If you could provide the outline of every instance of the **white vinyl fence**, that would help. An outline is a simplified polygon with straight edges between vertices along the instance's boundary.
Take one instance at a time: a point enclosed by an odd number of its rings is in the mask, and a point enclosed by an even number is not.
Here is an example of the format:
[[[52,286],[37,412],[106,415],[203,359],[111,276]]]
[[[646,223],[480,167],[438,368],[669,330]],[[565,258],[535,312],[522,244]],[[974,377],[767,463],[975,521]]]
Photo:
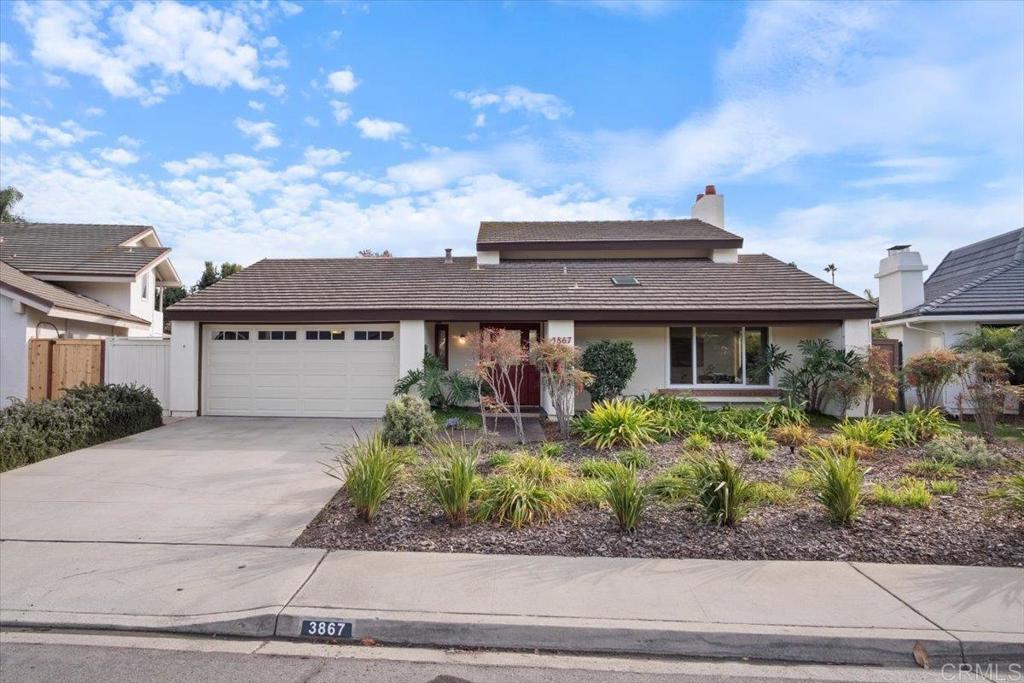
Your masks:
[[[170,376],[170,340],[161,338],[131,337],[115,337],[106,339],[104,366],[104,382],[114,384],[135,384],[149,386],[163,407],[166,415],[168,411]]]

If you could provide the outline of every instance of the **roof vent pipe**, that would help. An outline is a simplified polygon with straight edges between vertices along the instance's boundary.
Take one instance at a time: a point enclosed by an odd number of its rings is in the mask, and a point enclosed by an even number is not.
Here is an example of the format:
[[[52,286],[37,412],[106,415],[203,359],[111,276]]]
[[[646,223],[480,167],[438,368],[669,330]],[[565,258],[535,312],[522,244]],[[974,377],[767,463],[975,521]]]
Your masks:
[[[452,248],[445,248],[445,254],[444,263],[449,264],[453,263]]]

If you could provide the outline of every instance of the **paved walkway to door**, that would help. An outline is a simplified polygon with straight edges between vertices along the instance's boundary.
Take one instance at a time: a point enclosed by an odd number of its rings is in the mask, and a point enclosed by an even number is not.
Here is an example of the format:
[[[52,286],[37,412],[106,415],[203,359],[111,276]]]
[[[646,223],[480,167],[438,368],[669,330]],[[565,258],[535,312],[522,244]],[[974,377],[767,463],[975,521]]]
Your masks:
[[[295,418],[226,418],[202,417],[177,422],[151,431],[56,457],[0,475],[0,538],[7,540],[89,541],[234,544],[288,546],[341,485],[324,474],[320,462],[332,459],[340,447],[352,443],[355,431],[365,435],[376,426],[373,420]]]

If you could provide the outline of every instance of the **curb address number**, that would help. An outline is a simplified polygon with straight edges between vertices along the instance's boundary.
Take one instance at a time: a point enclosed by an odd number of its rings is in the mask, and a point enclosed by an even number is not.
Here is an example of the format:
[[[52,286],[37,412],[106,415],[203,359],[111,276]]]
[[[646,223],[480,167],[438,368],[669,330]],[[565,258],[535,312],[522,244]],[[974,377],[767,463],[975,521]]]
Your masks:
[[[350,622],[323,620],[302,620],[301,631],[302,636],[314,638],[352,638],[352,623]]]

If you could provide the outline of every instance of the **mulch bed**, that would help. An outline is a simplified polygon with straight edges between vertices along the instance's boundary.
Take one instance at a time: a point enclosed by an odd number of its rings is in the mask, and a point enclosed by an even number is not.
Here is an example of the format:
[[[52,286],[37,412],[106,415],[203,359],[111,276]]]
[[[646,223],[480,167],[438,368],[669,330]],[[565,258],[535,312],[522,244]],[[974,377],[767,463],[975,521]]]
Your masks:
[[[452,530],[410,475],[405,475],[373,524],[357,521],[343,490],[330,501],[293,544],[300,547],[386,551],[418,551],[534,555],[771,560],[834,560],[897,563],[1003,566],[1024,566],[1024,515],[1004,509],[985,496],[1001,472],[968,470],[957,471],[958,492],[951,496],[936,496],[930,509],[897,509],[866,502],[862,516],[849,528],[831,526],[812,493],[802,490],[793,504],[756,506],[735,528],[720,528],[704,523],[698,509],[688,504],[653,505],[634,534],[622,534],[608,511],[578,507],[544,525],[515,530],[488,523],[474,523]],[[801,465],[799,457],[780,447],[770,461],[752,462],[739,444],[725,444],[730,456],[740,463],[748,480],[782,482],[783,471]],[[923,448],[910,448],[882,454],[870,461],[866,482],[891,483],[908,474],[904,466],[923,456]],[[645,480],[679,460],[682,451],[679,439],[647,448],[656,464],[642,474]],[[612,457],[568,441],[562,459],[573,464],[586,457]],[[1024,446],[1003,445],[996,447],[1006,459],[1024,462]]]

